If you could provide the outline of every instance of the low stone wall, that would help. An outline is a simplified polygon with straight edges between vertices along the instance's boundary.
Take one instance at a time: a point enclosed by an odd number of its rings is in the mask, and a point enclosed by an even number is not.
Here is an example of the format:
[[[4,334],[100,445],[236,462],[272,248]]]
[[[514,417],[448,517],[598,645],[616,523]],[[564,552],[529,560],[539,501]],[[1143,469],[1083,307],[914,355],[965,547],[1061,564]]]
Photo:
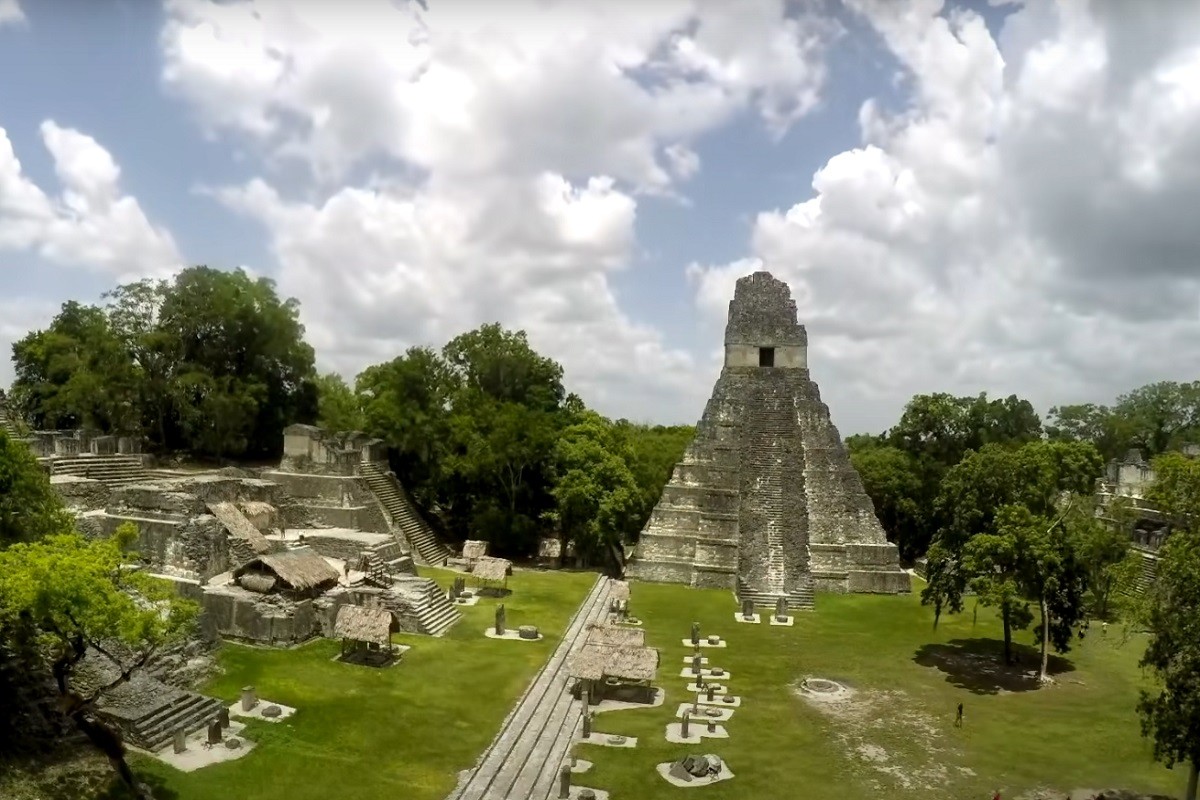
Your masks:
[[[92,510],[104,508],[109,503],[110,491],[108,486],[98,480],[67,475],[51,476],[50,480],[52,488],[68,508],[78,510]]]

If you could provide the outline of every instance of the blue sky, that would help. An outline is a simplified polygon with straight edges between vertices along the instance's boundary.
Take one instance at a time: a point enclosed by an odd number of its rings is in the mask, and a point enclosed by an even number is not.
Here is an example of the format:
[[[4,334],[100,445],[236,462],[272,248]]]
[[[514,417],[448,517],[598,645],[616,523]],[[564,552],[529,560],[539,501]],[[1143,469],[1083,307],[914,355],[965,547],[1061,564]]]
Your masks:
[[[1075,152],[1052,126],[1078,125],[1080,136],[1098,137],[1083,107],[1050,113],[1046,92],[1077,100],[1081,88],[1106,81],[1104,58],[1069,87],[1035,79],[1067,42],[1115,46],[1102,25],[1120,24],[1113,14],[1089,16],[1087,26],[1011,4],[920,2],[904,14],[872,0],[790,6],[764,1],[742,15],[712,3],[631,4],[627,19],[587,20],[585,9],[475,25],[473,0],[432,4],[429,13],[352,3],[336,25],[313,3],[220,5],[202,0],[21,3],[22,20],[0,23],[0,121],[27,183],[56,199],[64,168],[84,187],[103,177],[101,147],[121,171],[86,212],[54,212],[73,222],[69,247],[53,242],[62,225],[43,224],[33,241],[0,242],[1,346],[67,299],[92,300],[119,279],[195,263],[250,269],[277,278],[282,292],[300,297],[322,367],[348,375],[413,343],[436,343],[493,318],[530,331],[536,345],[561,361],[585,398],[606,413],[664,422],[695,421],[715,377],[723,311],[737,276],[761,265],[793,284],[813,345],[813,372],[845,433],[887,427],[914,391],[1017,392],[1044,408],[1056,402],[1104,400],[1147,379],[1183,378],[1134,347],[1161,348],[1164,337],[1185,337],[1200,310],[1196,302],[1151,337],[1119,309],[1124,264],[1105,270],[1105,290],[1082,291],[1092,268],[1064,232],[1040,229],[1037,203],[1065,201],[1038,182],[1056,169],[1069,182]],[[694,90],[649,106],[629,89],[649,84],[629,72],[618,80],[605,65],[634,46],[646,68],[687,80]],[[1093,205],[1089,225],[1177,200],[1186,187],[1149,182],[1131,165],[1127,185],[1154,196],[1124,209]],[[615,133],[569,145],[574,115],[588,114]],[[554,50],[553,40],[596,27],[594,47]],[[692,175],[670,170],[670,147],[687,148],[700,167]],[[1106,335],[1128,350],[1120,369],[1101,370]],[[569,72],[604,97],[556,88],[553,70]],[[1111,112],[1176,108],[1165,91]],[[816,98],[810,109],[781,125],[771,115],[801,97]],[[1166,152],[1187,155],[1187,134],[1162,123]],[[116,221],[101,214],[119,197],[145,215]],[[1168,52],[1140,64],[1150,87],[1171,62]],[[57,164],[43,139],[46,119],[64,131]],[[1135,164],[1144,158],[1131,138],[1123,152],[1085,154]],[[1195,298],[1194,275],[1153,288]],[[436,79],[440,88],[403,97],[394,88]],[[1039,333],[1017,322],[1042,304]],[[1193,19],[1174,22],[1183,54]],[[1055,140],[1063,157],[1032,163]],[[567,201],[549,200],[562,180]],[[430,42],[412,46],[414,30]]]

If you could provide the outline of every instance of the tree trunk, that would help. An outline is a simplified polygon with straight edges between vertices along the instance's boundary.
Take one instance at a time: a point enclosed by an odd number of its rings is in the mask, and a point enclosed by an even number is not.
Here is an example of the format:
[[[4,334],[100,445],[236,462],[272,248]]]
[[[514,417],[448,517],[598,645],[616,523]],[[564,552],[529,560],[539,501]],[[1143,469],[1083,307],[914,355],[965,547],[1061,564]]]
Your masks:
[[[1042,622],[1041,653],[1041,665],[1039,675],[1039,682],[1046,682],[1048,679],[1048,663],[1050,630],[1048,606],[1045,594],[1043,593],[1039,600]]]
[[[1200,763],[1192,760],[1185,800],[1196,800],[1197,796],[1197,789],[1198,769],[1200,769]]]
[[[1003,635],[1004,637],[1003,648],[1004,662],[1006,666],[1012,665],[1012,656],[1011,647],[1012,635],[1010,613],[1008,605],[1004,604],[1002,608]]]
[[[102,722],[91,718],[81,710],[71,715],[77,728],[84,733],[94,746],[107,757],[121,780],[131,792],[134,797],[143,800],[153,800],[150,792],[138,783],[127,761],[124,746],[118,733]]]

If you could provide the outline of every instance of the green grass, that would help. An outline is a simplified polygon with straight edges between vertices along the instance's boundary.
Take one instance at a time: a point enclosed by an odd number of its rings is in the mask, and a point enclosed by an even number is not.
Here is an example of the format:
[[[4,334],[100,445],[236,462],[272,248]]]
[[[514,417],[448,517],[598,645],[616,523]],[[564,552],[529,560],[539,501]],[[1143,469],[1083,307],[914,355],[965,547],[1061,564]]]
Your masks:
[[[818,612],[800,614],[795,628],[735,624],[736,604],[728,592],[635,583],[631,610],[644,619],[649,642],[663,652],[658,683],[668,693],[663,707],[597,714],[596,730],[640,737],[634,750],[577,745],[574,753],[596,763],[578,782],[612,791],[614,800],[645,800],[678,794],[654,773],[654,765],[689,753],[713,752],[726,759],[737,778],[701,790],[706,800],[796,797],[843,800],[989,797],[999,788],[1006,800],[1032,788],[1118,787],[1179,794],[1187,776],[1153,764],[1133,708],[1142,678],[1136,666],[1144,642],[1135,639],[1122,646],[1119,625],[1102,636],[1097,627],[1063,659],[1055,661],[1056,685],[1033,689],[1011,673],[991,671],[1000,626],[986,609],[943,620],[937,631],[915,596],[820,596]],[[595,579],[593,574],[519,572],[509,581],[515,593],[505,600],[511,625],[537,624],[548,636],[534,645],[493,641],[481,635],[492,619],[495,600],[464,609],[465,618],[443,639],[398,635],[397,640],[413,646],[399,666],[380,670],[334,663],[337,643],[323,640],[289,652],[227,645],[220,656],[224,672],[205,691],[233,701],[242,685],[254,684],[262,696],[301,709],[295,717],[280,724],[254,723],[248,734],[259,743],[255,753],[186,775],[146,758],[137,762],[165,800],[239,797],[248,800],[325,800],[335,797],[441,800],[487,746],[523,689],[558,643],[562,630]],[[690,650],[681,644],[693,620],[730,640],[730,648],[705,650],[713,664],[732,671],[731,690],[745,701],[726,725],[732,737],[693,746],[669,745],[662,736],[679,703],[692,699],[678,674]],[[807,675],[836,679],[855,689],[854,720],[817,711],[792,690]],[[955,706],[965,703],[965,726],[954,727]],[[429,571],[446,585],[453,573]],[[1024,647],[1025,665],[1032,665],[1036,652]]]
[[[339,643],[323,639],[289,651],[224,644],[219,659],[224,672],[203,690],[232,702],[243,685],[254,685],[262,698],[299,708],[295,717],[280,723],[251,722],[246,734],[258,744],[255,751],[240,759],[185,774],[152,759],[138,759],[135,768],[159,789],[155,797],[195,800],[234,798],[241,800],[325,800],[340,796],[364,800],[441,800],[455,785],[458,771],[470,768],[492,739],[513,704],[559,642],[564,628],[597,577],[591,573],[518,572],[508,582],[514,593],[504,600],[510,625],[537,624],[546,637],[535,643],[488,640],[482,633],[493,621],[495,599],[460,609],[465,617],[443,638],[398,634],[394,640],[412,646],[398,665],[381,670],[335,662]],[[448,586],[454,573],[422,568],[422,574]]]
[[[598,714],[595,730],[640,737],[634,751],[577,744],[573,754],[596,763],[578,782],[612,791],[614,798],[656,798],[671,788],[653,772],[655,765],[691,753],[712,752],[724,758],[737,777],[702,790],[707,800],[723,800],[804,796],[806,800],[875,798],[983,798],[999,788],[1006,799],[1035,788],[1123,787],[1142,791],[1181,792],[1187,775],[1154,765],[1133,709],[1142,678],[1136,664],[1145,643],[1135,638],[1122,646],[1119,625],[1102,635],[1097,625],[1065,658],[1052,661],[1056,684],[1035,689],[1013,672],[994,673],[1001,626],[986,609],[946,619],[933,631],[931,609],[921,607],[916,596],[820,596],[816,613],[799,614],[794,628],[737,624],[732,617],[737,607],[729,593],[659,585],[634,585],[630,610],[644,619],[648,642],[663,652],[658,683],[668,691],[663,707]],[[728,639],[729,648],[703,650],[711,664],[731,671],[730,692],[745,699],[726,726],[731,738],[692,746],[667,744],[663,734],[681,702],[691,701],[679,672],[691,649],[682,645],[693,620]],[[816,709],[792,690],[807,676],[835,679],[856,690],[849,713],[834,715]],[[1036,650],[1022,646],[1024,665],[1036,664]],[[957,703],[965,706],[965,725],[953,726]],[[1031,641],[1026,631],[1017,641]]]

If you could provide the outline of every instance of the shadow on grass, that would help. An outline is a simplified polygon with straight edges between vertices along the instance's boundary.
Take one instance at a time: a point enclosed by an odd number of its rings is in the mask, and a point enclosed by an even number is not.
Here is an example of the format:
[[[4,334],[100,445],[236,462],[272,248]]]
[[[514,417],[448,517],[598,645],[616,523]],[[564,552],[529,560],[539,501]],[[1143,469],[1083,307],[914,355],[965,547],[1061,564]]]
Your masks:
[[[150,796],[155,800],[179,800],[180,796],[177,792],[167,787],[163,778],[157,775],[149,774],[143,771],[139,771],[135,773],[137,780],[150,791]],[[119,781],[114,779],[109,789],[96,796],[95,800],[139,800]]]
[[[989,638],[956,639],[944,644],[925,644],[916,651],[912,661],[922,666],[935,668],[945,673],[947,682],[976,694],[997,694],[1002,691],[1021,692],[1036,689],[1039,685],[1037,676],[1040,665],[1040,651],[1029,645],[1013,643],[1011,647],[1016,663],[1010,666],[1004,663],[1002,640]],[[1048,671],[1051,677],[1072,671],[1076,668],[1070,660],[1054,654],[1049,654]]]

